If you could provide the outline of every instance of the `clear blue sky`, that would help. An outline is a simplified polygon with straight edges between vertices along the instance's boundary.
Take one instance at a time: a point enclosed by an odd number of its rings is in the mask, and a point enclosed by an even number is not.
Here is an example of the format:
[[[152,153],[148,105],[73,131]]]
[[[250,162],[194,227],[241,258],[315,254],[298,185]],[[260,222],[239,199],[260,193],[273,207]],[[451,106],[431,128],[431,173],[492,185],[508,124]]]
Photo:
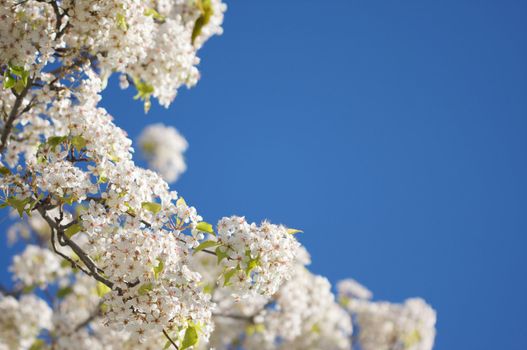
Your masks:
[[[296,1],[229,1],[224,36],[210,40],[202,51],[202,79],[195,89],[182,91],[169,111],[155,105],[145,118],[140,103],[132,100],[133,91],[119,91],[114,80],[104,103],[133,138],[146,123],[160,122],[175,125],[191,143],[187,156],[188,170],[174,187],[212,223],[224,215],[241,214],[254,221],[269,219],[306,231],[299,237],[313,255],[312,269],[334,282],[350,275],[371,288],[377,298],[401,301],[407,297],[422,296],[438,310],[438,334],[435,350],[527,349],[527,156],[527,3],[523,1],[373,1]],[[3,249],[0,260],[3,265],[8,260]]]

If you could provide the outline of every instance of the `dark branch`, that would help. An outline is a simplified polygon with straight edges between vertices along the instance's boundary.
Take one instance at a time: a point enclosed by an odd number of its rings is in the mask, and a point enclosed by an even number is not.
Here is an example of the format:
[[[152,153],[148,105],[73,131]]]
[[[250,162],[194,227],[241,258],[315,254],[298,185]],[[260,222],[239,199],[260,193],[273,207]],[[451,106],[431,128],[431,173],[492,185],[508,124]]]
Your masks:
[[[175,349],[179,350],[179,347],[177,345],[172,339],[166,331],[167,330],[163,329],[163,333],[170,343],[172,344]]]
[[[55,238],[55,233],[56,231],[54,227],[50,227],[51,229],[51,241],[52,247],[54,252],[70,263],[73,268],[77,268],[83,272],[89,275],[90,275],[90,272],[86,270],[76,262],[68,256],[59,251],[56,247]]]
[[[215,317],[229,318],[237,320],[251,322],[254,317],[254,316],[237,315],[231,314],[222,314],[220,313],[216,314],[216,313],[212,315]]]
[[[52,219],[47,213],[45,209],[37,205],[36,208],[41,215],[48,224],[52,230],[56,232],[61,245],[70,247],[84,264],[89,271],[82,269],[82,271],[93,277],[98,281],[104,284],[113,290],[115,284],[100,274],[103,273],[102,269],[98,268],[91,258],[73,241],[66,236],[64,232],[64,228],[60,225],[60,220],[57,222]],[[60,253],[55,249],[56,252],[71,263],[74,260]],[[73,263],[78,266],[74,261]]]
[[[97,307],[95,311],[86,319],[75,327],[75,331],[77,331],[85,327],[99,316],[101,315],[101,307],[102,303],[100,303]]]
[[[13,107],[10,112],[6,121],[0,137],[0,153],[3,153],[7,144],[7,140],[12,130],[14,123],[16,119],[19,115],[19,110],[21,106],[24,99],[31,87],[32,81],[33,80],[29,79],[26,86],[21,92],[20,94],[16,95],[15,103],[14,103]]]

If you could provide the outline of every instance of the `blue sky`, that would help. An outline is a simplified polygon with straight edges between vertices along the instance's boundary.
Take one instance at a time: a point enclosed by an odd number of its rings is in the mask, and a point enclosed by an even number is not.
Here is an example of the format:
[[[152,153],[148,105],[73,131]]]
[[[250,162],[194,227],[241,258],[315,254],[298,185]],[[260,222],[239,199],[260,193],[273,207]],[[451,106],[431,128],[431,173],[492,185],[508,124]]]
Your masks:
[[[376,298],[400,301],[413,296],[424,296],[438,311],[438,335],[435,349],[527,349],[527,256],[525,252],[527,245],[527,40],[526,1],[321,1],[232,1],[226,16],[224,36],[210,40],[201,52],[202,81],[193,90],[183,90],[168,111],[156,105],[146,117],[139,102],[132,100],[133,90],[119,91],[115,79],[106,93],[104,104],[134,139],[146,123],[162,122],[176,126],[191,143],[186,156],[189,169],[174,186],[210,223],[225,215],[244,215],[253,222],[267,219],[306,231],[299,237],[313,255],[312,271],[326,276],[333,282],[351,275],[372,289]],[[2,247],[0,261],[4,266],[9,259]]]

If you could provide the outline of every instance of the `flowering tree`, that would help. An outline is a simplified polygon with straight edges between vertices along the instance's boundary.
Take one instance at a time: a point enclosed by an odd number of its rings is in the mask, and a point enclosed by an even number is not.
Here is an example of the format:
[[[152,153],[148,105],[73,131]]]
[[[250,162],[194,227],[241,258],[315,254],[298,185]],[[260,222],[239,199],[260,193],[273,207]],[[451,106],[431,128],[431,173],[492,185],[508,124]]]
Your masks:
[[[2,287],[0,295],[0,349],[206,349],[348,349],[356,345],[365,350],[432,349],[435,332],[435,312],[421,299],[408,299],[403,305],[371,301],[371,293],[352,279],[339,282],[336,298],[327,279],[308,272],[309,255],[296,239],[297,230],[265,221],[258,225],[238,216],[222,218],[214,227],[169,186],[186,169],[183,155],[188,143],[174,128],[158,124],[145,128],[138,145],[152,170],[139,168],[132,159],[132,142],[98,103],[110,75],[119,73],[121,88],[135,88],[147,112],[153,98],[166,107],[175,99],[179,86],[193,87],[199,79],[197,50],[212,36],[223,32],[221,26],[226,6],[219,0],[2,0],[0,7],[0,176],[1,205],[19,217],[8,230],[9,241],[24,240],[25,250],[13,258],[10,268],[15,281],[13,288]]]

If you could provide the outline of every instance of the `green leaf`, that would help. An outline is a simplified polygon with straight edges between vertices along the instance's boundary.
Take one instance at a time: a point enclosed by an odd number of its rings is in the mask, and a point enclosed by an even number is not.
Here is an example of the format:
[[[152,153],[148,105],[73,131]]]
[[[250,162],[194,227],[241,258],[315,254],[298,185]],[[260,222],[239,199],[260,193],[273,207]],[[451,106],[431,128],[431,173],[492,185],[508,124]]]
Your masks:
[[[82,136],[78,135],[77,136],[73,136],[71,140],[72,145],[78,150],[80,150],[86,147],[87,142]]]
[[[73,288],[70,286],[68,286],[66,287],[61,288],[57,291],[56,296],[59,298],[63,298],[69,294],[70,294],[73,292]]]
[[[67,228],[64,233],[69,238],[70,238],[74,235],[82,230],[82,225],[78,223]]]
[[[138,92],[139,96],[138,98],[141,98],[146,97],[153,93],[154,91],[154,87],[151,85],[145,82],[137,80],[134,80],[134,84]]]
[[[16,66],[11,64],[9,64],[9,70],[11,73],[20,77],[24,74],[25,70],[24,67],[20,66]]]
[[[214,285],[210,284],[208,284],[204,286],[202,290],[203,290],[203,293],[210,294],[212,294],[214,290]]]
[[[109,308],[107,304],[105,303],[101,303],[99,308],[101,313],[104,315],[105,314],[106,314]]]
[[[27,86],[30,73],[21,66],[16,66],[9,64],[9,68],[5,70],[4,75],[4,79],[3,84],[6,89],[14,88],[17,93],[20,93]],[[19,77],[18,81],[15,77]]]
[[[110,288],[102,282],[98,281],[97,284],[97,288],[96,286],[97,291],[97,295],[100,297],[102,297],[111,291],[111,288]]]
[[[184,350],[196,345],[197,345],[198,341],[199,340],[197,331],[195,327],[193,326],[189,326],[186,330],[184,336],[180,349],[180,350]]]
[[[44,163],[46,162],[46,158],[44,156],[40,155],[37,154],[37,163],[40,164]]]
[[[62,197],[60,198],[63,203],[71,205],[78,200],[78,198],[74,196],[70,196],[66,197]]]
[[[290,228],[288,228],[287,231],[288,234],[292,234],[293,235],[299,233],[303,233],[303,231],[301,230]]]
[[[44,340],[40,339],[36,339],[29,348],[28,350],[41,350],[45,349],[46,345],[46,343]]]
[[[124,31],[127,31],[128,27],[127,20],[126,22],[126,18],[123,14],[119,13],[116,15],[117,27]]]
[[[138,290],[138,294],[142,296],[148,294],[148,292],[152,291],[153,290],[153,286],[152,283],[146,283],[142,285],[141,285]]]
[[[258,324],[252,324],[246,327],[246,334],[250,336],[256,333],[260,333],[265,331],[265,327],[264,324],[260,323],[256,323]]]
[[[156,214],[160,211],[162,207],[160,204],[153,202],[144,202],[141,204],[142,208],[143,208],[155,214]]]
[[[139,79],[134,78],[133,81],[134,81],[134,85],[137,89],[137,93],[134,97],[135,100],[140,99],[144,102],[144,106],[145,112],[146,114],[149,110],[151,106],[150,97],[154,91],[154,87],[151,85]]]
[[[211,224],[202,221],[197,224],[196,229],[200,231],[205,232],[210,234],[215,235],[215,233]]]
[[[75,213],[77,217],[81,215],[88,210],[88,207],[82,204],[77,204],[75,208]]]
[[[52,136],[48,138],[46,142],[54,151],[56,147],[61,144],[68,139],[67,138],[66,136]]]
[[[153,8],[148,8],[144,13],[145,16],[151,16],[156,20],[161,22],[165,21],[165,16],[162,15]]]
[[[97,183],[104,183],[108,182],[108,178],[104,176],[100,176]]]
[[[26,209],[26,213],[30,216],[31,216],[31,213],[35,207],[40,201],[44,196],[41,192],[35,200],[31,199],[29,203],[29,207]]]
[[[230,285],[230,280],[238,270],[238,268],[233,268],[229,270],[228,270],[223,273],[224,279],[224,286],[226,286]]]
[[[10,169],[6,168],[8,167],[3,166],[1,167],[0,168],[0,174],[3,176],[12,174],[11,173]]]
[[[28,285],[30,286],[25,286],[22,290],[23,293],[28,294],[26,293],[31,293],[35,290],[36,286],[34,285]]]
[[[14,87],[16,83],[17,82],[15,78],[8,74],[5,74],[4,76],[3,85],[4,89],[10,89]]]
[[[182,205],[187,206],[187,204],[183,197],[179,197],[176,202],[176,206],[178,206]]]
[[[211,0],[198,0],[197,5],[201,12],[201,14],[195,21],[192,33],[191,39],[191,43],[194,44],[195,39],[201,34],[203,27],[208,24],[213,13],[213,9],[211,4]]]
[[[47,143],[51,146],[56,146],[65,141],[68,138],[65,136],[52,136],[47,139]]]
[[[17,94],[21,94],[25,87],[25,86],[22,80],[17,80],[15,85],[14,88],[14,89]]]
[[[218,264],[224,259],[229,257],[226,251],[222,251],[220,247],[217,247],[215,250],[216,256],[217,254]]]
[[[163,271],[164,267],[164,263],[162,259],[157,258],[158,262],[158,264],[157,266],[153,268],[154,274],[155,279],[158,279],[160,273]]]
[[[217,246],[220,244],[219,242],[215,241],[208,240],[203,242],[195,248],[194,249],[194,253],[198,252],[205,249]]]
[[[22,219],[23,215],[26,205],[28,204],[31,199],[30,198],[22,199],[18,199],[14,197],[11,197],[7,199],[7,203],[12,207],[17,210],[17,211]]]
[[[260,265],[260,258],[258,257],[254,258],[252,258],[248,261],[246,270],[246,274],[249,275],[250,275],[251,271],[255,268]]]
[[[23,86],[26,87],[28,83],[28,79],[30,74],[29,71],[24,70],[24,71],[21,76],[22,80]]]
[[[205,17],[202,15],[200,15],[196,20],[194,24],[194,25],[191,38],[191,42],[192,44],[194,43],[196,38],[201,34],[202,28],[206,25],[205,21]]]

